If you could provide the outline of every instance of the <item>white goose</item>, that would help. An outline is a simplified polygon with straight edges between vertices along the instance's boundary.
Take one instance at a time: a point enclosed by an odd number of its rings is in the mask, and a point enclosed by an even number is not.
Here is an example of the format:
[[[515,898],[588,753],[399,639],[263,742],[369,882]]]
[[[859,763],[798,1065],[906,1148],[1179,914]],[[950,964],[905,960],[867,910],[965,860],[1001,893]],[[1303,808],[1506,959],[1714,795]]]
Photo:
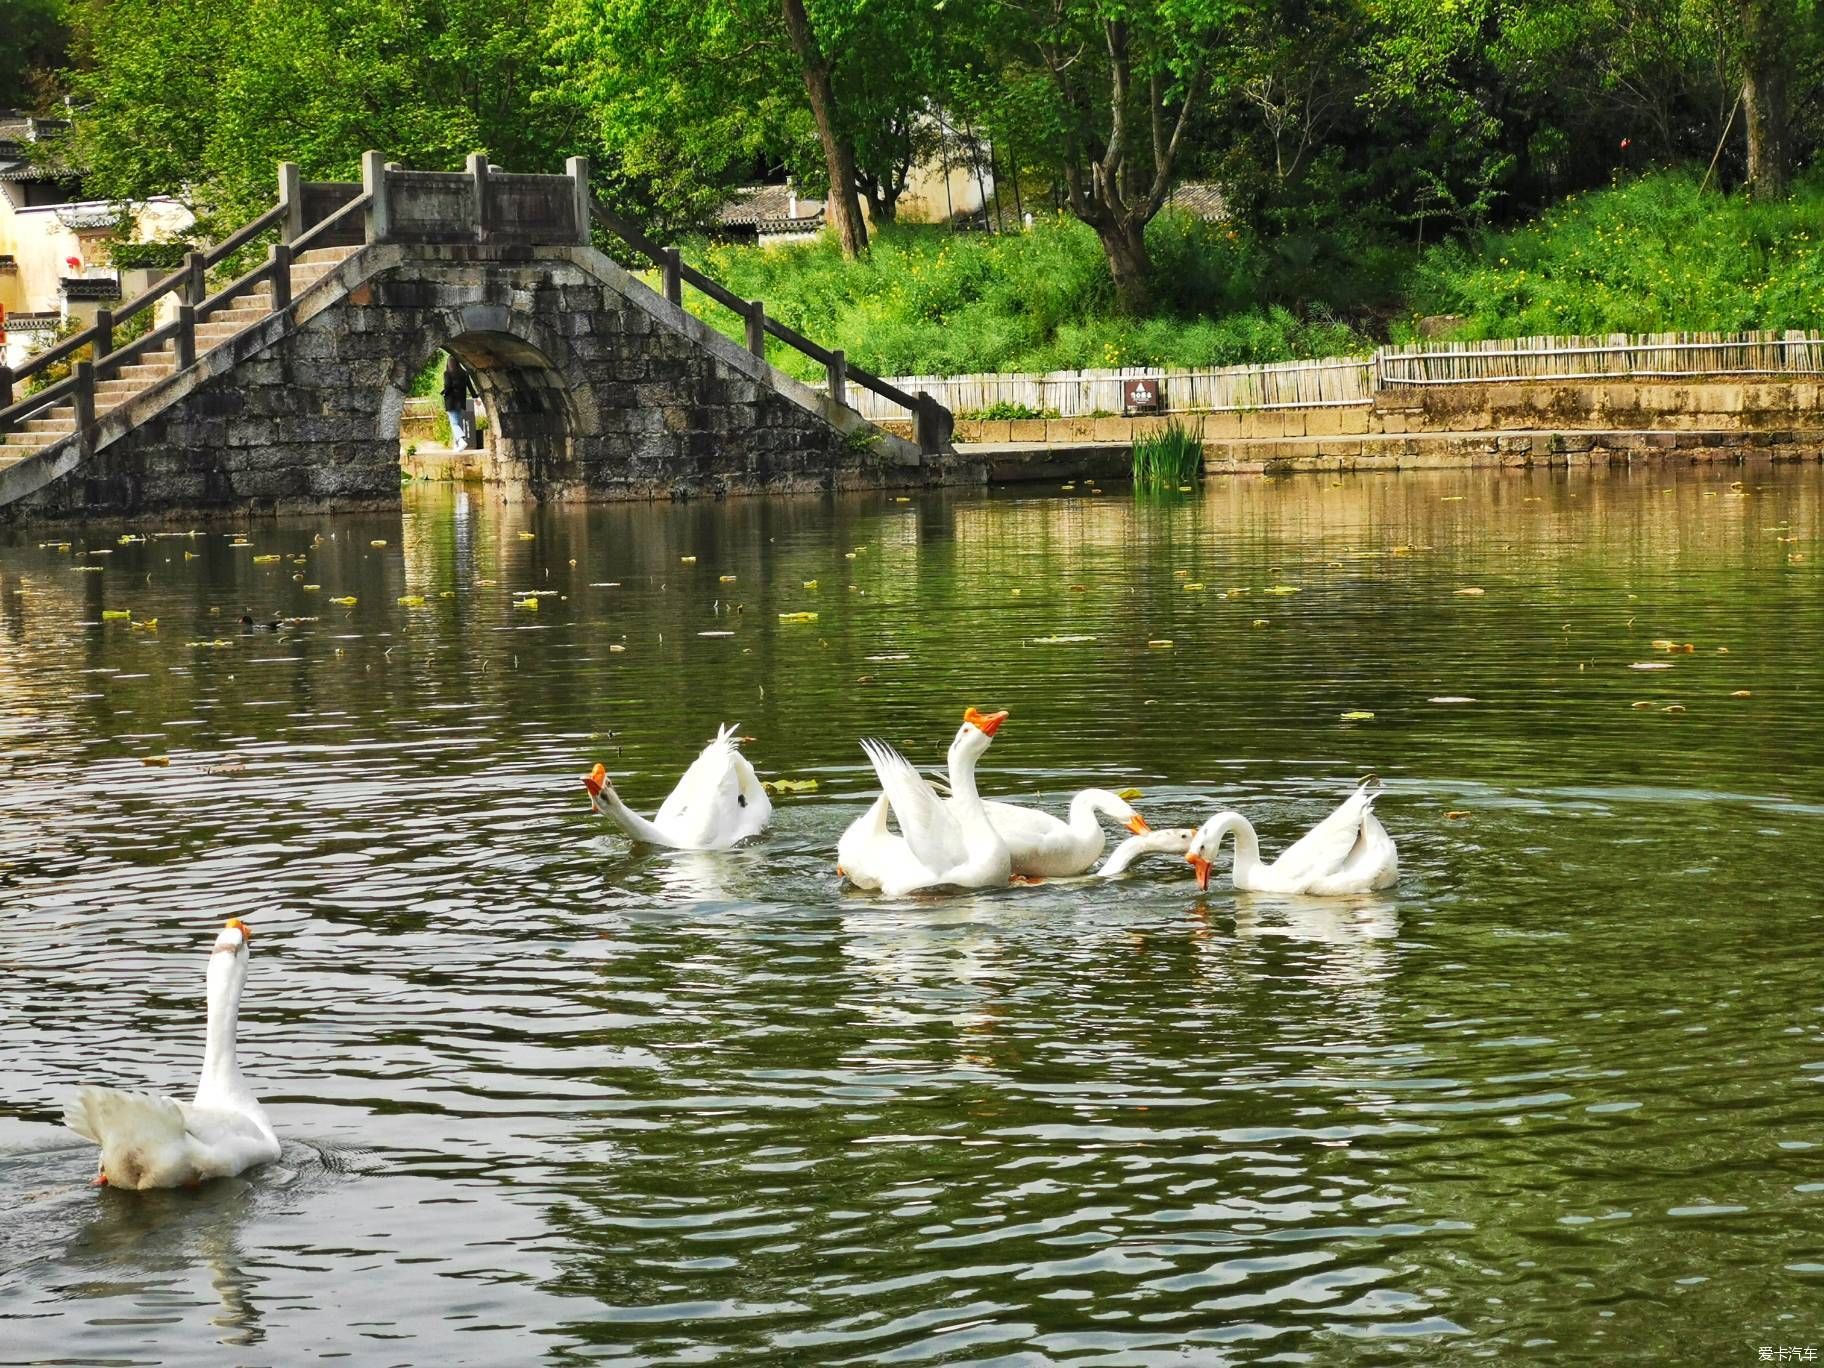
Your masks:
[[[1374,799],[1366,781],[1343,804],[1269,864],[1261,863],[1257,835],[1248,819],[1233,811],[1216,814],[1200,827],[1185,858],[1194,867],[1200,888],[1207,888],[1212,864],[1226,835],[1234,832],[1235,846],[1231,876],[1237,890],[1333,896],[1364,893],[1389,886],[1397,880],[1398,864],[1396,846],[1371,810]]]
[[[603,765],[598,763],[583,782],[591,798],[592,809],[609,817],[636,841],[684,850],[722,850],[763,831],[771,815],[771,803],[752,766],[740,752],[736,741],[737,725],[724,726],[704,748],[650,821],[629,809],[616,790]]]
[[[1172,828],[1159,830],[1148,830],[1125,839],[1094,872],[1094,877],[1112,879],[1123,876],[1140,860],[1148,856],[1162,854],[1183,856],[1188,852],[1197,834],[1192,828]]]
[[[204,1061],[194,1099],[188,1104],[164,1096],[84,1085],[65,1105],[64,1125],[101,1148],[97,1183],[132,1190],[192,1185],[211,1178],[229,1176],[280,1156],[280,1145],[260,1105],[242,1077],[235,1054],[240,999],[247,972],[249,934],[240,919],[230,919],[214,941],[207,972],[207,1029]]]
[[[1107,789],[1092,788],[1079,791],[1070,804],[1068,822],[1041,810],[1002,801],[986,800],[983,804],[992,823],[1007,844],[1015,875],[1041,878],[1074,876],[1087,872],[1106,847],[1106,836],[1098,816],[1106,816],[1122,822],[1135,835],[1149,831],[1147,823],[1125,799]]]
[[[848,828],[838,846],[838,871],[861,888],[877,888],[891,897],[942,886],[977,888],[1006,885],[1012,874],[1011,857],[976,791],[974,769],[1007,713],[983,714],[971,707],[949,748],[949,768],[953,798],[947,803],[899,753],[885,743],[865,740],[861,743],[881,783],[882,795]],[[896,836],[885,825],[890,811],[903,833]]]

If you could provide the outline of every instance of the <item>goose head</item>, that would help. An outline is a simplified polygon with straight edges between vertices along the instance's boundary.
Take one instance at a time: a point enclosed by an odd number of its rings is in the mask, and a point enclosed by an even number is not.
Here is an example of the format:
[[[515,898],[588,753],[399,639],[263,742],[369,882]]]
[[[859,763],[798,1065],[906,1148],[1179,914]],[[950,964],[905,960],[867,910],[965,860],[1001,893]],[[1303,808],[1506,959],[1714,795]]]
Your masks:
[[[1200,890],[1207,890],[1214,861],[1220,850],[1222,842],[1232,826],[1234,814],[1225,812],[1209,818],[1196,830],[1184,857],[1195,872]]]
[[[612,790],[612,782],[608,777],[604,765],[598,762],[593,768],[590,774],[584,777],[582,782],[590,797],[592,811],[599,813],[605,812],[606,808],[603,798],[604,790]]]
[[[225,922],[212,947],[212,954],[244,955],[250,944],[251,932],[240,918],[231,918]]]
[[[971,706],[965,711],[963,720],[949,748],[949,762],[953,766],[966,761],[973,762],[986,751],[996,733],[1009,714],[1004,710],[986,714]]]

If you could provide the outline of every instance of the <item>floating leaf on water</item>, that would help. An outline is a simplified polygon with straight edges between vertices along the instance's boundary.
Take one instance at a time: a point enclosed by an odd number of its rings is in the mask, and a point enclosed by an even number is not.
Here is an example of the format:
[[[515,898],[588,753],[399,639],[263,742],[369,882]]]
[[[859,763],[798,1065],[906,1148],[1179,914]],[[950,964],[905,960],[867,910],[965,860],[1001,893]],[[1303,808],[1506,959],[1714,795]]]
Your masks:
[[[521,530],[517,535],[519,540],[529,541],[536,539],[536,534],[530,531]]]
[[[370,546],[374,548],[383,548],[387,546],[387,539],[371,539]]]
[[[1097,637],[1090,635],[1053,635],[1044,637],[1032,638],[1033,644],[1071,644],[1097,641]]]
[[[1184,569],[1179,569],[1172,572],[1173,577],[1183,579],[1188,579],[1191,571]]]
[[[1125,801],[1131,802],[1141,799],[1144,795],[1143,791],[1139,788],[1129,787],[1118,791],[1117,796]]]
[[[696,634],[700,637],[715,638],[729,638],[735,635],[734,631],[724,630],[704,630]]]
[[[151,755],[142,757],[142,765],[149,767],[169,767],[171,762],[169,755]]]
[[[801,611],[797,612],[780,613],[777,619],[783,623],[805,623],[817,621],[820,614],[814,611]]]
[[[252,563],[257,565],[272,564],[276,564],[281,560],[281,556],[277,554],[267,554],[263,555],[255,555],[252,559]]]
[[[845,559],[850,560],[856,559],[856,553],[850,552],[845,554]]]
[[[1299,586],[1280,584],[1272,586],[1265,590],[1267,594],[1283,596],[1303,592]]]
[[[1340,720],[1347,721],[1360,721],[1371,720],[1376,716],[1372,711],[1355,710],[1341,713]]]
[[[1687,711],[1684,705],[1672,704],[1664,707],[1662,711],[1666,713],[1682,714]]]
[[[539,607],[539,600],[535,595],[513,601],[513,605],[516,609],[531,610],[537,611]]]
[[[1456,596],[1463,596],[1470,597],[1483,596],[1485,592],[1484,588],[1471,586],[1454,591]]]
[[[154,631],[158,629],[158,618],[153,618],[140,621],[130,621],[129,625],[133,630]]]
[[[1432,696],[1427,701],[1433,704],[1465,704],[1478,702],[1476,698],[1468,696]]]
[[[355,606],[358,600],[355,596],[334,597],[329,601],[335,605],[347,607]]]
[[[130,620],[131,616],[130,610],[103,610],[100,617],[104,621],[123,621]]]
[[[1672,669],[1672,665],[1668,662],[1638,662],[1631,664],[1628,668],[1638,671],[1651,671]]]
[[[1010,596],[1021,596],[1023,591],[1019,588],[1014,588],[1010,590]]]
[[[887,653],[867,656],[866,660],[871,663],[880,663],[906,661],[911,658],[910,653]]]
[[[1752,692],[1746,689],[1742,689],[1731,692],[1730,696],[1737,699],[1748,698],[1752,696]]]
[[[1450,810],[1445,813],[1446,820],[1462,820],[1471,817],[1471,812],[1464,810]]]
[[[698,559],[696,555],[681,555],[679,559],[681,564],[690,565],[696,564]]]
[[[626,649],[625,644],[609,644],[608,650],[612,653],[624,653]]]
[[[1677,643],[1669,639],[1655,639],[1650,642],[1651,649],[1670,651],[1677,647]]]
[[[1153,639],[1146,643],[1149,649],[1168,649],[1173,648],[1175,642],[1171,639]]]
[[[1250,625],[1253,628],[1266,628],[1269,624],[1269,620],[1265,619],[1253,619]]]
[[[304,583],[301,587],[304,592],[315,592],[320,591],[321,587],[319,584]]]
[[[1462,501],[1465,496],[1459,495],[1453,496],[1442,496],[1440,501],[1445,502]]]
[[[200,553],[185,549],[182,554],[184,560],[186,561],[199,558]]]
[[[735,583],[738,577],[734,574],[725,574],[718,577],[719,583]]]
[[[855,682],[859,684],[872,684],[875,680],[875,676],[871,675],[862,675],[857,677]]]
[[[195,649],[230,649],[234,643],[230,640],[220,639],[212,640],[195,640],[187,643],[188,647]]]
[[[809,590],[816,590],[819,586],[819,581],[815,579],[802,581],[802,588]]]
[[[1654,702],[1649,700],[1635,701],[1631,706],[1635,710],[1651,710],[1658,705]]]
[[[1730,649],[1726,647],[1720,646],[1714,649],[1716,654],[1730,654]]]
[[[1203,582],[1189,581],[1182,586],[1183,591],[1188,592],[1199,592],[1204,590],[1206,586]]]
[[[895,496],[893,501],[900,504],[909,503],[911,500],[909,496]]]
[[[398,597],[397,602],[398,606],[417,607],[423,607],[427,605],[424,595],[405,595]]]
[[[763,781],[762,788],[780,794],[814,791],[820,787],[820,781],[816,779],[795,780],[785,779]]]

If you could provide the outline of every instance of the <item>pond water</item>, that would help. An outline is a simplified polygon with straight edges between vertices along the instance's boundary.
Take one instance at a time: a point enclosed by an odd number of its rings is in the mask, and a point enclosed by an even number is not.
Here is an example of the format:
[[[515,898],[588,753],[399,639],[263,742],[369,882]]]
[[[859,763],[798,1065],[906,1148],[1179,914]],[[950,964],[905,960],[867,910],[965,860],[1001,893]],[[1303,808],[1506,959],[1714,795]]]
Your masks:
[[[122,526],[8,532],[0,551],[0,1360],[127,1363],[390,1362],[1325,1362],[1348,1358],[1754,1361],[1761,1346],[1824,1346],[1824,731],[1824,476],[1816,466],[1216,480],[1194,497],[1142,503],[1120,488],[549,509],[420,486],[401,515],[307,519],[121,544]],[[965,705],[1012,710],[983,766],[985,791],[1062,802],[1082,785],[1136,786],[1153,825],[1193,824],[1222,804],[1250,813],[1270,854],[1376,771],[1404,869],[1386,897],[1315,901],[1198,890],[1176,859],[1110,887],[1058,884],[888,903],[838,886],[834,843],[874,790],[856,738],[881,734],[935,764]],[[207,944],[228,915],[254,928],[240,1057],[285,1142],[283,1159],[242,1179],[153,1195],[90,1188],[95,1152],[58,1127],[62,1096],[80,1081],[184,1092],[195,1083]],[[773,829],[753,846],[713,857],[637,850],[591,815],[578,778],[598,759],[648,812],[719,721],[739,721],[762,777],[818,782],[777,799]],[[304,622],[243,632],[240,615]]]

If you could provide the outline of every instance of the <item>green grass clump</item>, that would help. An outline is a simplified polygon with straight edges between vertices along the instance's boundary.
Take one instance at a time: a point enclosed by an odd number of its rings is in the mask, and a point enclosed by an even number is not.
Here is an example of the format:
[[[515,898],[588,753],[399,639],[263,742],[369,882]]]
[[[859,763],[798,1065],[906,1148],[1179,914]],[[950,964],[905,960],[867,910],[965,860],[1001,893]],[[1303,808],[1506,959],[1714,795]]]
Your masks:
[[[1198,367],[1364,352],[1370,341],[1347,325],[1261,301],[1262,249],[1243,233],[1169,214],[1156,221],[1149,236],[1164,297],[1158,312],[1138,319],[1119,316],[1102,248],[1091,229],[1063,216],[1039,221],[1030,233],[957,235],[941,227],[904,225],[878,229],[867,258],[846,263],[832,238],[766,248],[686,243],[687,259],[731,290],[764,301],[768,314],[880,375],[927,375],[1158,365]],[[742,320],[687,289],[686,306],[733,338],[744,337]],[[769,346],[769,360],[803,380],[822,379],[821,367],[776,342]]]
[[[1157,434],[1136,439],[1132,446],[1133,476],[1136,490],[1152,492],[1173,491],[1196,480],[1201,473],[1203,457],[1202,438],[1173,419]]]
[[[1523,227],[1435,247],[1419,260],[1410,287],[1413,314],[1462,314],[1465,322],[1453,335],[1470,339],[1524,336],[1807,328],[1824,326],[1824,179],[1814,176],[1797,183],[1789,199],[1769,203],[1699,190],[1700,174],[1687,170],[1651,173],[1600,191],[1571,197]]]

